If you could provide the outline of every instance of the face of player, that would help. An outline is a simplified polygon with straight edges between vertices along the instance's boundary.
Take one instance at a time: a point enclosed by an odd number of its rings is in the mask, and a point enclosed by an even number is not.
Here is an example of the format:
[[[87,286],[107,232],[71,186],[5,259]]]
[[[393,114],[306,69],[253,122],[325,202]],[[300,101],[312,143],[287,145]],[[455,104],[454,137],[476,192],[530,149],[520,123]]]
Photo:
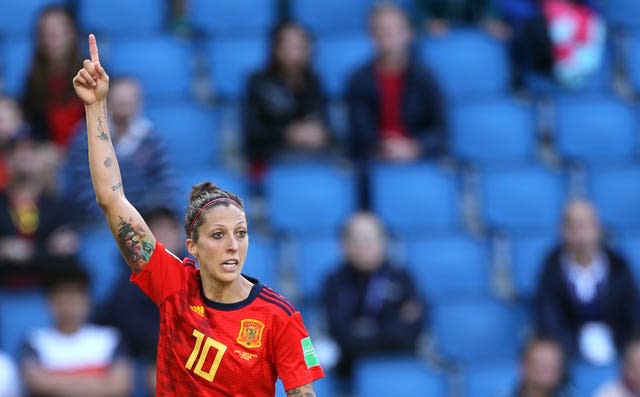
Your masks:
[[[42,16],[40,22],[39,37],[42,53],[50,60],[56,62],[64,60],[68,55],[76,44],[76,39],[72,22],[65,13],[56,11],[51,11]]]
[[[372,272],[378,269],[383,263],[385,258],[386,244],[383,230],[377,218],[370,214],[363,213],[354,215],[349,221],[345,232],[344,243],[345,256],[351,265],[357,270],[364,273]]]
[[[90,299],[86,290],[82,286],[74,284],[64,284],[55,288],[49,295],[49,301],[55,323],[59,330],[63,332],[70,333],[74,332],[80,328],[86,321],[89,315],[90,309]]]
[[[403,56],[408,52],[410,43],[412,38],[410,28],[404,15],[398,10],[384,10],[377,13],[373,18],[371,22],[371,26],[373,37],[379,52],[383,56],[387,56],[396,57]]]
[[[548,392],[552,391],[560,385],[563,375],[563,353],[556,345],[549,343],[538,343],[530,349],[523,363],[523,383],[530,388],[537,390]]]
[[[203,276],[221,284],[229,284],[240,279],[248,248],[249,239],[247,232],[247,222],[244,212],[235,205],[220,205],[207,211],[202,215],[204,221],[198,230],[198,239],[196,243],[191,239],[187,239],[187,247],[190,253],[198,259]]]
[[[598,250],[600,243],[600,239],[601,233],[598,220],[595,211],[591,205],[585,202],[576,202],[569,205],[565,213],[564,238],[567,247],[575,256],[591,256]]]
[[[640,391],[640,342],[635,342],[629,349],[627,353],[625,358],[624,369],[624,377],[627,384],[632,390],[636,392]]]

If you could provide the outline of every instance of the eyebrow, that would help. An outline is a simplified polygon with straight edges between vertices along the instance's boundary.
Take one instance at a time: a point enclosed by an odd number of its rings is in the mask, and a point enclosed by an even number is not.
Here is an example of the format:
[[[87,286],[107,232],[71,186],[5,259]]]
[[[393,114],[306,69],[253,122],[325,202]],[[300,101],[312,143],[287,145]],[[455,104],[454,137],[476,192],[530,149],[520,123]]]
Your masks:
[[[217,224],[213,224],[212,226],[221,227],[223,228],[227,225]],[[247,223],[243,220],[239,220],[241,221],[236,222],[236,226],[237,225],[245,223]]]

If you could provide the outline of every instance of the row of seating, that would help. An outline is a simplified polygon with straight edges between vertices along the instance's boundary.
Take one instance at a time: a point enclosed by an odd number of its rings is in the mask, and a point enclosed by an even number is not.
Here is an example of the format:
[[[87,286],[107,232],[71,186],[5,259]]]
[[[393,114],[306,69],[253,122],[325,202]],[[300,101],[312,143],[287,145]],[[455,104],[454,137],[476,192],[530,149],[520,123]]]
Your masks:
[[[221,37],[206,41],[190,41],[165,35],[147,37],[100,39],[102,61],[112,75],[134,75],[142,80],[147,97],[178,101],[192,95],[197,59],[204,59],[209,66],[208,71],[214,93],[220,100],[236,100],[242,96],[247,76],[265,63],[267,52],[267,36]],[[433,70],[448,99],[455,100],[483,97],[501,97],[510,90],[509,61],[505,45],[478,30],[457,30],[444,37],[419,39],[417,52]],[[369,38],[363,33],[350,35],[320,37],[315,44],[314,66],[318,71],[328,93],[333,99],[343,96],[349,73],[371,57],[373,49]],[[33,41],[28,37],[3,40],[0,46],[3,61],[0,65],[4,81],[3,92],[19,96],[31,59]],[[636,91],[640,91],[640,52],[635,50],[640,46],[640,34],[625,37],[621,57],[630,82]],[[588,92],[611,92],[613,73],[613,56],[609,56],[597,74],[581,91]],[[561,89],[547,80],[532,76],[527,80],[532,91],[560,93]]]

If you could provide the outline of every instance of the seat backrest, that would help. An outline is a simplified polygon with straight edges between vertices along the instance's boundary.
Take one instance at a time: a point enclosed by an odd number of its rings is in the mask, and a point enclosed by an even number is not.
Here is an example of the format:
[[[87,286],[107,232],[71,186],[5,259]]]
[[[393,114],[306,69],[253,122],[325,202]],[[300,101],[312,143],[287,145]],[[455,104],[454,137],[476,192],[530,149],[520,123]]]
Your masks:
[[[121,35],[152,35],[161,33],[165,26],[165,22],[169,20],[168,15],[169,11],[167,2],[163,0],[138,0],[134,1],[122,0],[97,1],[93,0],[79,0],[77,6],[77,12],[79,23],[84,31],[110,36]]]
[[[600,216],[605,226],[622,231],[640,228],[640,193],[640,167],[636,166],[631,166],[612,169],[601,169],[592,172],[589,177],[589,193],[599,211]]]
[[[190,0],[188,8],[188,16],[191,23],[196,29],[210,35],[241,35],[250,34],[254,35],[266,33],[274,23],[276,15],[276,2],[271,0],[245,0],[241,1],[233,0]]]

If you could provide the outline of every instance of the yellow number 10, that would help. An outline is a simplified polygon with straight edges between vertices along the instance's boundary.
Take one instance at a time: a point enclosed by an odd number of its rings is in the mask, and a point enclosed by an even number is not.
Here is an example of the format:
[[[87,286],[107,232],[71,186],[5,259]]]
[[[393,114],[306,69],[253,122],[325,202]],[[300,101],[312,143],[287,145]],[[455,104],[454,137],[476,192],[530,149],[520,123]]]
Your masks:
[[[209,381],[209,382],[213,381],[222,359],[227,349],[227,346],[209,337],[207,337],[201,332],[195,329],[194,330],[192,335],[197,339],[193,350],[185,366],[189,370],[191,371],[197,358],[199,357],[198,361],[193,370],[195,374]],[[212,347],[217,350],[216,355],[210,369],[206,371],[202,369],[208,355],[209,351]]]

